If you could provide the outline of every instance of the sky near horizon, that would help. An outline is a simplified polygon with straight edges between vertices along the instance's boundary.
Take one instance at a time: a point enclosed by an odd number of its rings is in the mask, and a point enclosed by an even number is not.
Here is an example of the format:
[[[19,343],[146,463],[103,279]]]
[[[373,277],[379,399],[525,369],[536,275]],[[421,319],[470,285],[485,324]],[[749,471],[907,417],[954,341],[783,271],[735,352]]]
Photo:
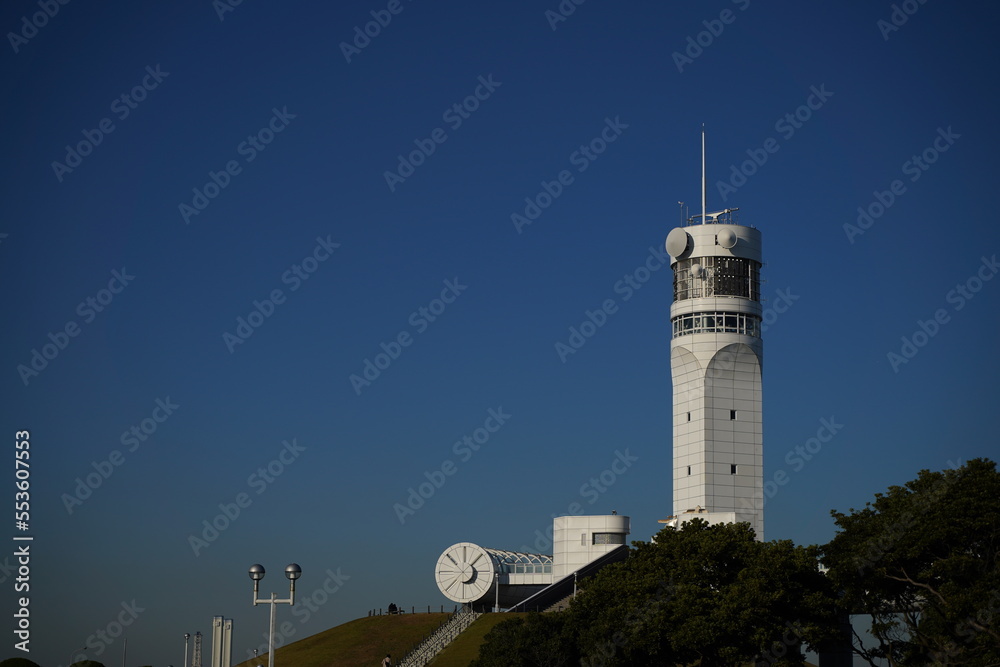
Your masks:
[[[277,610],[289,642],[394,603],[402,606],[451,605],[434,586],[433,566],[443,550],[463,540],[494,548],[546,550],[552,515],[617,511],[632,518],[632,539],[648,540],[671,510],[670,272],[662,244],[682,213],[700,210],[700,126],[707,127],[708,211],[738,206],[740,219],[763,232],[765,538],[824,544],[835,534],[829,511],[858,507],[889,486],[978,456],[997,458],[1000,227],[991,203],[997,172],[998,7],[988,2],[6,2],[2,10],[0,282],[3,284],[2,421],[8,444],[7,502],[14,503],[16,432],[30,431],[30,518],[28,531],[9,529],[0,584],[7,613],[0,658],[15,656],[15,535],[30,535],[30,655],[41,666],[66,665],[70,657],[118,664],[126,636],[130,664],[181,664],[184,632],[203,632],[208,640],[215,614],[234,619],[234,663],[267,641],[268,608],[252,606],[248,568],[254,562],[267,568],[260,592],[287,595],[287,563],[301,564],[296,607]]]

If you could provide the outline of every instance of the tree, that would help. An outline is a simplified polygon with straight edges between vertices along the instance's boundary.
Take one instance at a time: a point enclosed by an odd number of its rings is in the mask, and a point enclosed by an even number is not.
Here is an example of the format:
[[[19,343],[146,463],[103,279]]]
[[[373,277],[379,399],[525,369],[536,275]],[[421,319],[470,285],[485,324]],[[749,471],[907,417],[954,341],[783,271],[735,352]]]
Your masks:
[[[834,637],[835,604],[830,586],[818,569],[818,547],[796,547],[791,541],[757,542],[748,523],[710,525],[697,518],[683,524],[679,530],[668,527],[659,532],[652,543],[635,542],[636,549],[627,561],[606,568],[584,586],[586,590],[570,607],[571,621],[580,636],[582,653],[603,665],[659,665],[670,664],[729,665],[763,660],[771,664],[803,664],[799,643],[815,647]]]
[[[499,623],[486,635],[477,659],[469,667],[566,667],[579,664],[574,638],[567,631],[565,614],[541,614],[532,612],[523,617],[518,617]]]
[[[997,551],[1000,541],[1000,476],[993,461],[975,459],[960,467],[940,472],[920,471],[917,478],[901,486],[892,486],[860,510],[851,509],[847,514],[831,512],[840,531],[824,549],[824,563],[830,567],[830,578],[843,593],[842,604],[846,611],[872,615],[872,634],[878,645],[866,648],[856,635],[853,650],[874,666],[881,659],[894,666],[937,664],[980,666],[1000,663],[1000,638],[994,618],[1000,610],[1000,569]]]
[[[573,600],[568,611],[502,623],[487,635],[477,667],[511,666],[527,667],[569,664],[648,667],[676,664],[710,666],[749,663],[759,660],[778,665],[803,665],[800,643],[815,647],[835,635],[835,602],[829,582],[818,570],[818,547],[796,547],[789,541],[763,543],[756,541],[748,523],[713,526],[695,518],[677,530],[668,527],[659,532],[652,543],[634,542],[635,548],[624,562],[611,565],[580,584],[583,591]]]

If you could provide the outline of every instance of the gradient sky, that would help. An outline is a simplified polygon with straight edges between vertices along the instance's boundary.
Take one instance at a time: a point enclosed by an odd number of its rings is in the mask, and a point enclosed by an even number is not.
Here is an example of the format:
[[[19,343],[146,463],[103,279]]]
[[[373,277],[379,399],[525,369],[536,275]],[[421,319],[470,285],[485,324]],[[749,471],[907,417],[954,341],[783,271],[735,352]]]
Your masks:
[[[701,123],[707,127],[708,210],[738,205],[742,222],[762,229],[769,327],[764,336],[765,480],[782,479],[766,506],[766,538],[823,544],[835,533],[829,510],[862,506],[877,491],[976,456],[997,456],[999,281],[1000,228],[992,202],[997,176],[996,5],[984,2],[908,4],[893,26],[891,3],[616,3],[590,0],[556,21],[559,2],[245,2],[221,12],[219,2],[66,4],[26,29],[42,3],[15,0],[0,10],[4,44],[0,273],[3,289],[2,422],[8,444],[8,502],[13,501],[14,432],[31,429],[31,659],[58,666],[79,653],[118,665],[124,639],[99,640],[123,616],[130,664],[181,664],[184,632],[210,633],[213,614],[235,619],[234,660],[263,643],[269,610],[252,606],[248,566],[259,561],[269,570],[260,591],[287,594],[284,565],[300,563],[299,599],[309,595],[316,609],[278,609],[299,639],[388,605],[441,605],[432,570],[441,551],[460,540],[508,550],[532,545],[557,513],[628,513],[635,539],[649,539],[671,508],[670,273],[635,271],[657,260],[682,201],[699,208]],[[581,348],[561,359],[555,347],[609,298],[614,311]],[[191,545],[224,506],[245,505],[213,541]],[[384,345],[399,354],[369,385],[351,386]],[[455,443],[487,424],[490,409],[509,415],[477,450]],[[430,478],[444,481],[413,515],[393,509]],[[512,222],[545,187],[558,194],[529,225]],[[362,48],[344,52],[373,14],[392,19]],[[799,456],[825,419],[843,426],[819,451]],[[620,452],[636,459],[613,483],[594,485]],[[5,610],[13,614],[15,594],[8,555],[0,575]],[[434,143],[411,174],[399,159]],[[261,325],[235,344],[239,317]],[[0,657],[15,656],[9,615]],[[858,226],[859,208],[878,214]]]

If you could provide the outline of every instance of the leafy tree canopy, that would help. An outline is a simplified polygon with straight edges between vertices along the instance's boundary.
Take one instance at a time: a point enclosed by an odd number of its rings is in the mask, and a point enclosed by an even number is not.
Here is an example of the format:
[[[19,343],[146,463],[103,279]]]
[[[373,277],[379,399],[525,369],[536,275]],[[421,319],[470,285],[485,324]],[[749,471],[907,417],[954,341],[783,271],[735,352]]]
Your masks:
[[[847,513],[831,512],[840,531],[823,549],[831,580],[843,591],[843,606],[853,613],[872,614],[872,634],[878,644],[866,648],[856,636],[854,650],[873,665],[882,659],[899,666],[935,664],[980,666],[1000,663],[1000,637],[995,620],[1000,614],[1000,569],[997,551],[1000,546],[1000,476],[993,461],[974,458],[963,466],[939,472],[921,471],[916,479],[879,494],[861,510],[852,509]]]
[[[567,628],[567,613],[555,613],[541,614],[532,612],[525,617],[519,617],[499,623],[486,636],[477,660],[471,662],[470,667],[565,667],[580,665],[575,640]]]
[[[774,665],[802,665],[800,642],[814,648],[834,636],[835,600],[828,581],[818,570],[818,547],[796,547],[789,541],[763,543],[756,541],[748,524],[709,525],[697,519],[685,523],[679,531],[668,527],[659,532],[652,543],[637,542],[627,561],[609,566],[580,585],[585,590],[571,603],[569,611],[502,623],[487,635],[476,667],[521,667],[571,664],[657,666],[673,664],[730,665],[763,659]]]
[[[757,542],[748,523],[710,526],[696,518],[683,524],[679,530],[668,527],[659,532],[652,543],[635,542],[636,549],[627,561],[607,568],[585,586],[587,592],[571,604],[572,620],[580,636],[585,655],[598,656],[608,665],[657,665],[672,664],[729,665],[764,658],[776,664],[802,664],[799,642],[814,646],[830,639],[835,606],[832,590],[818,568],[818,547],[796,547],[791,541]]]

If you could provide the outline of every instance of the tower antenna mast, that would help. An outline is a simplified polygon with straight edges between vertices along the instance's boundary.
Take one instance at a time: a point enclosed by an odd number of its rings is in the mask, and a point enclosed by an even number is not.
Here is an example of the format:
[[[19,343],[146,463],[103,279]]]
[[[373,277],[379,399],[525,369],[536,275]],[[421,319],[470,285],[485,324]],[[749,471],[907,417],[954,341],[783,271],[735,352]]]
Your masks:
[[[706,179],[705,127],[703,122],[701,135],[702,161],[701,208],[702,210],[701,221],[704,225],[706,221],[706,194],[707,190]]]

